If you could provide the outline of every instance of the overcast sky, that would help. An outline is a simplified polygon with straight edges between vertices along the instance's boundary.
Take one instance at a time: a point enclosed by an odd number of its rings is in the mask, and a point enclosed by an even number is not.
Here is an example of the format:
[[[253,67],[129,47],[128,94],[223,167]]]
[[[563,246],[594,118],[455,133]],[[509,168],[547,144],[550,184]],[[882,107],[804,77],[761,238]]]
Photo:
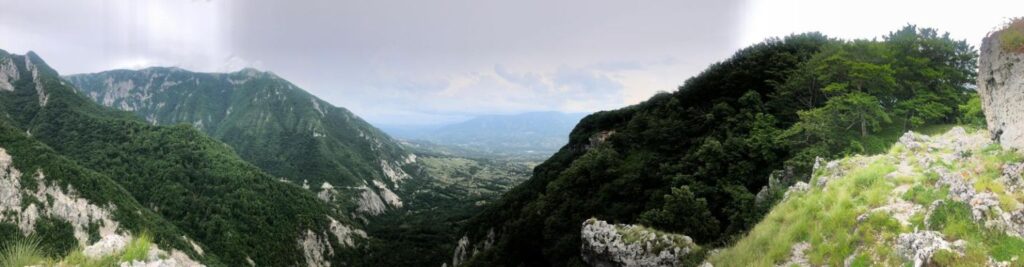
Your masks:
[[[598,0],[542,1],[450,0],[439,1],[355,0],[291,1],[215,0],[207,1],[173,0],[143,1],[135,0],[0,0],[0,48],[16,54],[34,50],[62,74],[93,72],[119,68],[140,68],[150,66],[176,66],[196,71],[223,72],[249,67],[271,71],[335,105],[345,107],[375,124],[418,124],[454,122],[478,115],[542,111],[589,112],[617,108],[642,101],[659,91],[670,91],[713,62],[724,59],[738,49],[770,37],[808,31],[820,31],[830,36],[849,38],[875,38],[909,23],[938,28],[976,45],[986,33],[1010,17],[1024,16],[1024,0],[939,1],[931,0],[909,1],[879,0],[855,1],[811,0],[715,1],[612,1]]]

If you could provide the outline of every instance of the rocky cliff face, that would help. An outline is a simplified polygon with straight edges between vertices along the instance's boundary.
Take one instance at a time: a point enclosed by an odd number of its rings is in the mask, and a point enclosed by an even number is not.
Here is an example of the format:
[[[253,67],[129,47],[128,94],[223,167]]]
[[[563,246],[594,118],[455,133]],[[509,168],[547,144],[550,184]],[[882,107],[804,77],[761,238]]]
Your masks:
[[[988,127],[993,139],[1005,146],[1020,149],[1024,148],[1024,105],[1024,64],[1021,64],[1024,59],[1024,54],[1004,50],[999,43],[1000,34],[997,32],[985,38],[981,46],[977,83],[977,89],[982,101]]]
[[[39,169],[27,179],[23,178],[23,173],[13,165],[13,158],[4,148],[0,147],[0,225],[8,223],[15,224],[24,236],[30,236],[35,233],[40,221],[47,218],[65,222],[71,227],[74,238],[77,242],[77,246],[81,246],[86,257],[98,259],[124,250],[132,236],[128,230],[121,227],[119,222],[113,219],[111,211],[117,209],[116,205],[111,204],[106,207],[99,206],[87,199],[80,197],[73,187],[62,188],[58,183],[47,178],[43,170]],[[172,248],[165,250],[156,245],[152,245],[144,261],[124,262],[121,266],[205,266],[181,251]],[[182,239],[192,244],[196,252],[202,255],[202,248],[183,235]],[[100,238],[94,242],[89,240],[94,238]]]

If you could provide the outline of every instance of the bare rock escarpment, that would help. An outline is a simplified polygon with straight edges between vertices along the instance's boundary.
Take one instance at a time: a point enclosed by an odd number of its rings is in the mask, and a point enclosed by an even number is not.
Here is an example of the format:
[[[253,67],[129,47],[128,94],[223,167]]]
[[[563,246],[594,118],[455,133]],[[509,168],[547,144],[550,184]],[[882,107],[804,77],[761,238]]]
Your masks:
[[[984,39],[980,51],[977,82],[977,90],[980,96],[988,127],[993,139],[1006,147],[1024,149],[1024,54],[1005,50],[1002,46],[1000,40],[1000,31],[989,35]]]

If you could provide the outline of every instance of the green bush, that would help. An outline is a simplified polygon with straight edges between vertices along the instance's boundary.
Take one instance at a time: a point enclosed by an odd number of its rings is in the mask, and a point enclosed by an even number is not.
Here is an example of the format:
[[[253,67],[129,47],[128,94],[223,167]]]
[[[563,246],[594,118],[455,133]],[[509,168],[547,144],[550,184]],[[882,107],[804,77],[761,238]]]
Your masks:
[[[1020,53],[1024,53],[1024,17],[1012,19],[998,32],[1002,49],[1008,51],[1012,51]]]

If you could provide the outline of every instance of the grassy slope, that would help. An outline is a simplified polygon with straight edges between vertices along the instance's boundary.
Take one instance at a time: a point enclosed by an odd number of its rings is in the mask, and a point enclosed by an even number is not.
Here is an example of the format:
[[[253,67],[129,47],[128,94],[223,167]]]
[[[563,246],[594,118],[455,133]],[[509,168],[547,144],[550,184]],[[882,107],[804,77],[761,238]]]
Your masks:
[[[922,166],[917,159],[921,156],[910,151],[903,145],[897,143],[886,153],[874,156],[856,156],[841,160],[839,167],[845,174],[828,183],[824,188],[816,187],[805,193],[796,193],[781,202],[748,234],[733,246],[710,257],[709,261],[716,266],[771,266],[785,262],[790,258],[793,245],[807,241],[811,248],[805,252],[810,264],[840,266],[850,259],[855,267],[877,264],[894,266],[906,264],[907,260],[896,251],[894,244],[897,235],[926,229],[941,232],[949,240],[966,240],[968,245],[962,256],[943,252],[934,258],[940,265],[985,265],[990,257],[998,261],[1007,261],[1024,256],[1024,240],[987,228],[973,219],[968,205],[949,199],[947,187],[935,184],[938,178],[933,166],[943,166],[954,172],[964,173],[978,192],[993,192],[998,196],[1001,208],[1008,211],[1020,208],[1024,193],[1010,191],[996,179],[1002,174],[1002,165],[1023,161],[1019,154],[992,145],[974,149],[969,159],[961,161],[941,161],[929,166]],[[927,207],[936,201],[943,200],[927,219],[924,212],[914,212],[905,225],[885,212],[871,211],[894,201],[892,197]],[[895,172],[904,158],[911,165],[912,172]],[[832,175],[828,169],[815,172],[815,180]],[[950,151],[925,153],[949,153]]]

